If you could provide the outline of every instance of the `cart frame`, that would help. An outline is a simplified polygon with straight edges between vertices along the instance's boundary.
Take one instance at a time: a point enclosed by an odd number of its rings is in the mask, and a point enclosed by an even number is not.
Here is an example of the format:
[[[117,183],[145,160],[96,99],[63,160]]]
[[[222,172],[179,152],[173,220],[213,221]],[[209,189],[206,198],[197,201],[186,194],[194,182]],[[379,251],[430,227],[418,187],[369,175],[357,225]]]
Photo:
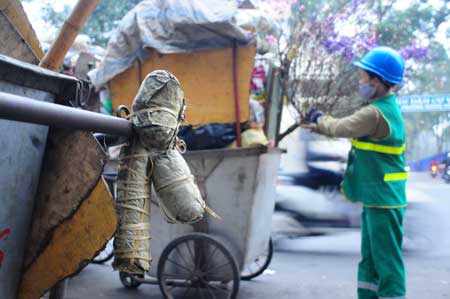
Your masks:
[[[159,284],[165,298],[176,298],[171,295],[167,285],[194,288],[209,288],[205,281],[195,281],[199,275],[210,276],[205,269],[223,266],[221,276],[207,281],[220,281],[229,291],[226,298],[236,298],[239,286],[240,274],[247,265],[259,260],[264,256],[263,265],[253,273],[246,274],[244,278],[251,279],[262,273],[269,264],[272,255],[271,236],[271,218],[274,206],[276,179],[276,175],[282,151],[278,148],[257,147],[253,148],[222,149],[185,152],[184,157],[196,179],[198,186],[207,205],[220,215],[220,220],[207,215],[200,221],[190,225],[180,224],[167,224],[157,205],[157,201],[152,200],[151,222],[152,226],[152,246],[153,266],[149,274],[151,278],[146,278],[140,274],[132,276],[122,272],[119,277],[126,288],[137,288],[141,283]],[[192,263],[191,276],[186,277],[185,268]],[[164,272],[171,272],[172,279],[164,278]],[[194,262],[189,264],[189,254]],[[192,250],[186,248],[192,245]],[[178,257],[173,256],[178,251]],[[213,246],[214,250],[207,246]]]

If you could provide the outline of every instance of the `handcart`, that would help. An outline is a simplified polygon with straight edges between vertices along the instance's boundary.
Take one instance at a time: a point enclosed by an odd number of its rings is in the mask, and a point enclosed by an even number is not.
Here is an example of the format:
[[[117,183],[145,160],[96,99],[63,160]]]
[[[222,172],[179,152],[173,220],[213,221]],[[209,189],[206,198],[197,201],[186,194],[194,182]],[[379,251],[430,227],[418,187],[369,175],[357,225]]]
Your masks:
[[[237,298],[240,279],[250,279],[260,274],[268,267],[272,255],[271,232],[271,217],[274,206],[276,176],[281,154],[280,149],[261,147],[250,148],[207,150],[187,152],[184,156],[194,175],[207,205],[220,215],[221,219],[216,219],[207,214],[203,220],[191,225],[166,223],[157,206],[157,202],[152,199],[152,237],[151,250],[153,258],[153,266],[148,278],[141,275],[132,275],[120,272],[121,283],[128,288],[136,288],[143,283],[158,284],[165,298],[175,299],[182,298]]]

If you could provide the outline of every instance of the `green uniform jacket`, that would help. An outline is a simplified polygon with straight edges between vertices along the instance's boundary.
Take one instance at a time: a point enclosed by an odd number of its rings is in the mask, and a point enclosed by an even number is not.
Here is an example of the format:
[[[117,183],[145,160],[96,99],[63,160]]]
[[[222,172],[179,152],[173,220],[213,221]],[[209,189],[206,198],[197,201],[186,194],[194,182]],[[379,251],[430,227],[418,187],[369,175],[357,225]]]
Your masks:
[[[404,153],[405,149],[405,130],[402,116],[394,95],[389,95],[370,104],[378,110],[389,125],[390,133],[387,137],[381,140],[376,140],[365,137],[358,138],[352,140],[352,148],[349,154],[346,171],[342,185],[344,193],[349,200],[362,202],[367,207],[390,208],[406,207],[406,200],[405,187],[407,176],[405,169]]]

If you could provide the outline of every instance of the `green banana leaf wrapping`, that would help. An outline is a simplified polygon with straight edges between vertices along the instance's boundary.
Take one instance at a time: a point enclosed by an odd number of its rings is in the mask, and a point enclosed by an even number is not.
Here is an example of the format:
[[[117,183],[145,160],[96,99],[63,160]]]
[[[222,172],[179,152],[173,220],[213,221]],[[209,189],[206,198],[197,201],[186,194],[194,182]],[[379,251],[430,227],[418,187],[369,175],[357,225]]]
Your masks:
[[[166,220],[170,223],[190,223],[198,221],[203,217],[206,205],[202,198],[199,190],[191,173],[189,168],[181,154],[176,150],[168,150],[162,154],[156,155],[152,159],[154,167],[152,179],[160,208]]]
[[[167,71],[154,71],[147,76],[141,85],[132,105],[131,121],[137,129],[137,133],[142,143],[149,151],[153,151],[157,150],[162,151],[174,148],[176,144],[176,137],[180,123],[183,121],[185,105],[184,100],[184,94],[176,77]]]
[[[117,184],[116,211],[118,218],[118,227],[115,235],[114,244],[114,256],[113,269],[136,274],[142,274],[150,270],[151,261],[150,248],[151,233],[150,222],[150,198],[151,182],[149,178],[151,170],[151,165],[147,150],[143,147],[137,139],[133,139],[121,149]]]

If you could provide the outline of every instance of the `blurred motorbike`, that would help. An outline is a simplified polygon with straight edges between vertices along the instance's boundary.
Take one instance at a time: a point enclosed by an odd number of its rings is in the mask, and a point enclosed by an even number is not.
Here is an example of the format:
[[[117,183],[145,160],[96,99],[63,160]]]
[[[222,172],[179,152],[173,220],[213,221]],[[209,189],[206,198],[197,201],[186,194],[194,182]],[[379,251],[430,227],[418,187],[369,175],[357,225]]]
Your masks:
[[[275,208],[272,220],[273,222],[273,236],[276,240],[280,237],[296,237],[318,235],[338,230],[357,228],[360,226],[360,215],[361,211],[359,205],[355,205],[346,200],[340,192],[340,184],[343,178],[344,172],[341,161],[316,161],[307,163],[308,172],[292,172],[280,171],[278,175],[277,190]]]
[[[444,180],[446,183],[450,183],[450,164],[446,166],[443,173],[443,176],[442,176]]]
[[[344,169],[333,169],[337,167],[330,167],[329,165],[323,166],[316,162],[316,164],[312,163],[308,165],[308,172],[283,171],[279,171],[278,176],[278,185],[297,185],[307,187],[315,190],[322,189],[330,189],[339,190],[343,177]],[[333,162],[323,163],[324,164],[333,164]]]

